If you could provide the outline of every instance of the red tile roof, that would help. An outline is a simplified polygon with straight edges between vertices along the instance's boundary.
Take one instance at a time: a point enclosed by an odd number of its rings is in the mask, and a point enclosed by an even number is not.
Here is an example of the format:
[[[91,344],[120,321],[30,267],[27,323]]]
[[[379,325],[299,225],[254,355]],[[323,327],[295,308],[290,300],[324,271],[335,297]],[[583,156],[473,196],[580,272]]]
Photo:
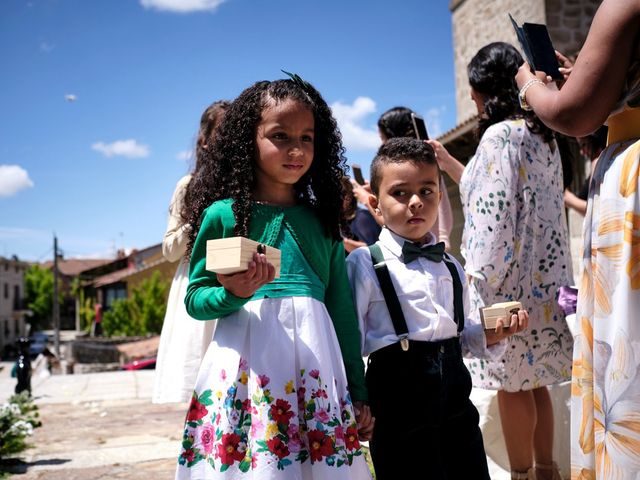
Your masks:
[[[112,262],[114,259],[58,259],[58,268],[60,273],[67,276],[75,276],[86,270],[87,270]],[[53,268],[53,261],[51,260],[41,264],[42,267],[49,269]]]

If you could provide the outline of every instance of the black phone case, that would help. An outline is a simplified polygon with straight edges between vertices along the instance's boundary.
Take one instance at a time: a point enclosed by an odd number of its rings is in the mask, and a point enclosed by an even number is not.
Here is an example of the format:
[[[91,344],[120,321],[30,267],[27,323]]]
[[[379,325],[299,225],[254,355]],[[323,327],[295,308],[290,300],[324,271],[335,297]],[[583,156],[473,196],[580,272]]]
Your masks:
[[[522,49],[527,61],[532,68],[537,71],[542,71],[556,80],[562,79],[563,77],[559,70],[558,63],[553,45],[550,38],[546,25],[531,23],[525,23],[520,28],[509,13],[510,19]]]

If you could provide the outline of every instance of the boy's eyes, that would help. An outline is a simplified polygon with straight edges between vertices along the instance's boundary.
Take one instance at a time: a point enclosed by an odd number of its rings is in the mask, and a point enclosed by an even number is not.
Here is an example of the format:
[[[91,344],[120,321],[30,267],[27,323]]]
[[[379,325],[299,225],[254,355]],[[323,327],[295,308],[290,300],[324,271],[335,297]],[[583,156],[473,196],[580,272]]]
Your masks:
[[[402,197],[407,195],[410,193],[405,190],[395,190],[391,192],[392,195],[398,197]],[[420,189],[419,194],[423,196],[431,195],[430,194],[434,191],[430,188],[422,188],[424,189]]]

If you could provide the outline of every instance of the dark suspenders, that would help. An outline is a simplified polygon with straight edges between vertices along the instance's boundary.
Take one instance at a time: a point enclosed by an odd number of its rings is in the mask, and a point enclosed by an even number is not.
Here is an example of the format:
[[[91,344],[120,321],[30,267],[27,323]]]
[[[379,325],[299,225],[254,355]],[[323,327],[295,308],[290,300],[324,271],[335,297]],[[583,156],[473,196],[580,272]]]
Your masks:
[[[391,279],[388,268],[381,250],[378,244],[373,244],[368,247],[370,252],[375,272],[396,333],[399,337],[402,349],[406,352],[409,348],[408,335],[408,329],[404,315],[401,308],[399,300]],[[460,334],[464,327],[463,289],[459,274],[454,263],[449,260],[446,253],[444,261],[452,277],[454,294],[454,318],[457,325],[457,333]]]

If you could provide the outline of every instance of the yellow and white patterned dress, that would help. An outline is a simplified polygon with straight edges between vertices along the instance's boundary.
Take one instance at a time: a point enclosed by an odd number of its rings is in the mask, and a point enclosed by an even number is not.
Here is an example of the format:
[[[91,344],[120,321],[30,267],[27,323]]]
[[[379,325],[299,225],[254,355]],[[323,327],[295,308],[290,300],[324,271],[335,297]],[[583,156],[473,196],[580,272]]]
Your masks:
[[[578,334],[575,339],[572,386],[572,479],[640,479],[640,62],[635,62],[629,74],[626,92],[617,115],[625,115],[624,130],[635,130],[636,134],[617,135],[620,140],[609,145],[601,155],[593,175],[584,227],[584,270],[578,298]],[[616,136],[610,117],[610,140]]]

